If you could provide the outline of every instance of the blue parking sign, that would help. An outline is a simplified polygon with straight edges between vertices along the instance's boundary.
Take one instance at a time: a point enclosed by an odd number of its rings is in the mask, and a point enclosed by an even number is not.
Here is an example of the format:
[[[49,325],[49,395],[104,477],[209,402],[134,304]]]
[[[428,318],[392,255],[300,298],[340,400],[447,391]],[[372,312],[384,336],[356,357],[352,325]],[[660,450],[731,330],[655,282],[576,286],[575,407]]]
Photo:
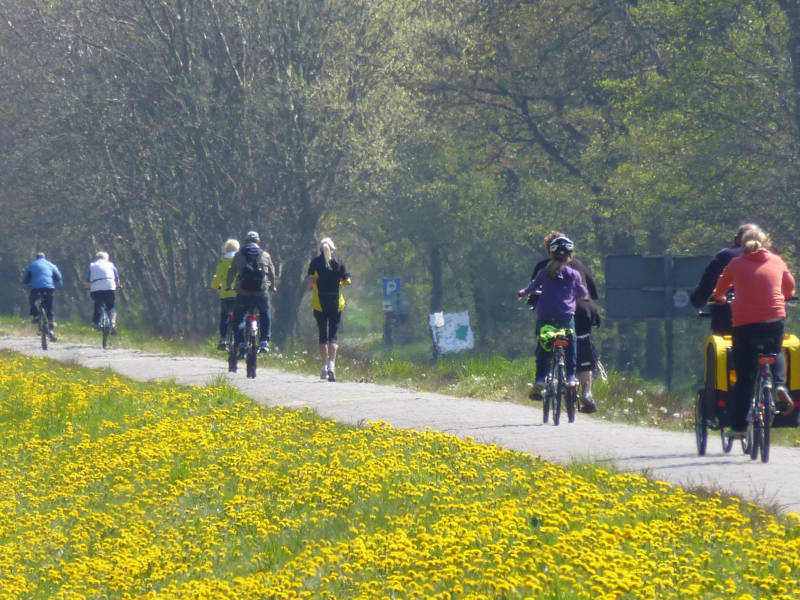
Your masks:
[[[382,278],[382,296],[384,300],[391,300],[395,294],[400,293],[401,289],[401,277],[395,277],[393,278]]]

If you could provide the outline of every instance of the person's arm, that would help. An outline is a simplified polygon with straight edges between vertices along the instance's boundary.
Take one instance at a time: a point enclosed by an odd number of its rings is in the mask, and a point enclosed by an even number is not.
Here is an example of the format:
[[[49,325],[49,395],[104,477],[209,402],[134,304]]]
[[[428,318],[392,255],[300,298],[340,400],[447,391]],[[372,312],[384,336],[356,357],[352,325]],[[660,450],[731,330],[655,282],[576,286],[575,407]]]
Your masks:
[[[733,285],[733,274],[731,266],[731,262],[723,269],[711,294],[712,300],[717,303],[724,303],[726,300],[726,293]]]
[[[57,267],[53,264],[52,271],[52,275],[55,287],[59,288],[63,288],[63,281],[61,273]]]
[[[29,286],[31,284],[32,278],[32,273],[30,267],[28,267],[24,272],[23,279],[22,281],[23,285]]]
[[[121,285],[118,268],[117,268],[115,264],[112,264],[114,275],[114,281],[116,290],[121,289]]]
[[[589,300],[589,292],[586,286],[580,273],[576,269],[575,288],[575,295],[576,299],[582,299]]]
[[[238,252],[234,257],[228,270],[226,278],[226,284],[225,289],[229,290],[231,289],[239,269],[238,263],[240,255]]]
[[[795,280],[788,268],[784,270],[782,278],[782,292],[785,299],[788,300],[794,297],[796,292]]]
[[[596,285],[594,279],[588,271],[585,271],[585,283],[588,293],[588,297],[593,300],[597,300],[599,297]]]
[[[352,282],[350,273],[348,272],[344,263],[341,263],[340,272],[340,282],[342,286],[349,286]]]
[[[312,258],[307,271],[308,278],[307,283],[307,290],[310,291],[314,289],[318,277],[318,273],[315,267],[315,260],[316,259]]]
[[[272,292],[277,292],[277,287],[275,286],[276,278],[276,274],[273,262],[268,252],[264,252],[266,259],[266,265],[268,285],[268,290]]]
[[[726,265],[726,260],[729,260],[729,256],[724,255],[720,251],[706,267],[697,285],[690,295],[690,302],[696,308],[700,309],[707,303],[718,281],[720,275]]]
[[[529,295],[533,293],[537,288],[540,284],[540,281],[543,273],[547,271],[543,269],[538,272],[536,276],[532,278],[528,286],[518,292],[519,297],[524,297]]]

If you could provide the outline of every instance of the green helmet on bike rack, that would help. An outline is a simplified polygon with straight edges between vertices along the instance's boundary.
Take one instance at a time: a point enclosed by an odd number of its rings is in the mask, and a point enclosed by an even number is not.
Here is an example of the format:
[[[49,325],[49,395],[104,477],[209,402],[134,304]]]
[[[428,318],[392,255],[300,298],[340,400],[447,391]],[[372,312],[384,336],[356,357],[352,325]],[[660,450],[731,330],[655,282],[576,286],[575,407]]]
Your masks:
[[[554,325],[546,324],[540,328],[538,335],[539,344],[543,350],[550,353],[553,349],[553,341],[560,336],[568,336],[572,334],[574,330],[567,328],[556,328]]]

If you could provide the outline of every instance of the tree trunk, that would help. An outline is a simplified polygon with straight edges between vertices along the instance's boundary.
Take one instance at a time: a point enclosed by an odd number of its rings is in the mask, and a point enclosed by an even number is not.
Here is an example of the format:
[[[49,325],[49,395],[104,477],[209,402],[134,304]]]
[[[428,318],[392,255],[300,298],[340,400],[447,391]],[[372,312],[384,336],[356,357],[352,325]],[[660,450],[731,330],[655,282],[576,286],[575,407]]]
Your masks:
[[[431,280],[430,313],[440,312],[443,311],[443,259],[441,247],[436,243],[429,248],[429,265]]]

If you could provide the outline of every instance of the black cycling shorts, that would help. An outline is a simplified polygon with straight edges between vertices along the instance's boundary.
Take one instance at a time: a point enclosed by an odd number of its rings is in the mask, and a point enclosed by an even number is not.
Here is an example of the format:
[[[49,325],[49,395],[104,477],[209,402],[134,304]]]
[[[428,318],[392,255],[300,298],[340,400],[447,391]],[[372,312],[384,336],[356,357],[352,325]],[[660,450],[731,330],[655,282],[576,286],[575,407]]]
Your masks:
[[[585,334],[577,337],[577,362],[576,371],[578,372],[593,371],[597,365],[597,355],[589,334]]]

